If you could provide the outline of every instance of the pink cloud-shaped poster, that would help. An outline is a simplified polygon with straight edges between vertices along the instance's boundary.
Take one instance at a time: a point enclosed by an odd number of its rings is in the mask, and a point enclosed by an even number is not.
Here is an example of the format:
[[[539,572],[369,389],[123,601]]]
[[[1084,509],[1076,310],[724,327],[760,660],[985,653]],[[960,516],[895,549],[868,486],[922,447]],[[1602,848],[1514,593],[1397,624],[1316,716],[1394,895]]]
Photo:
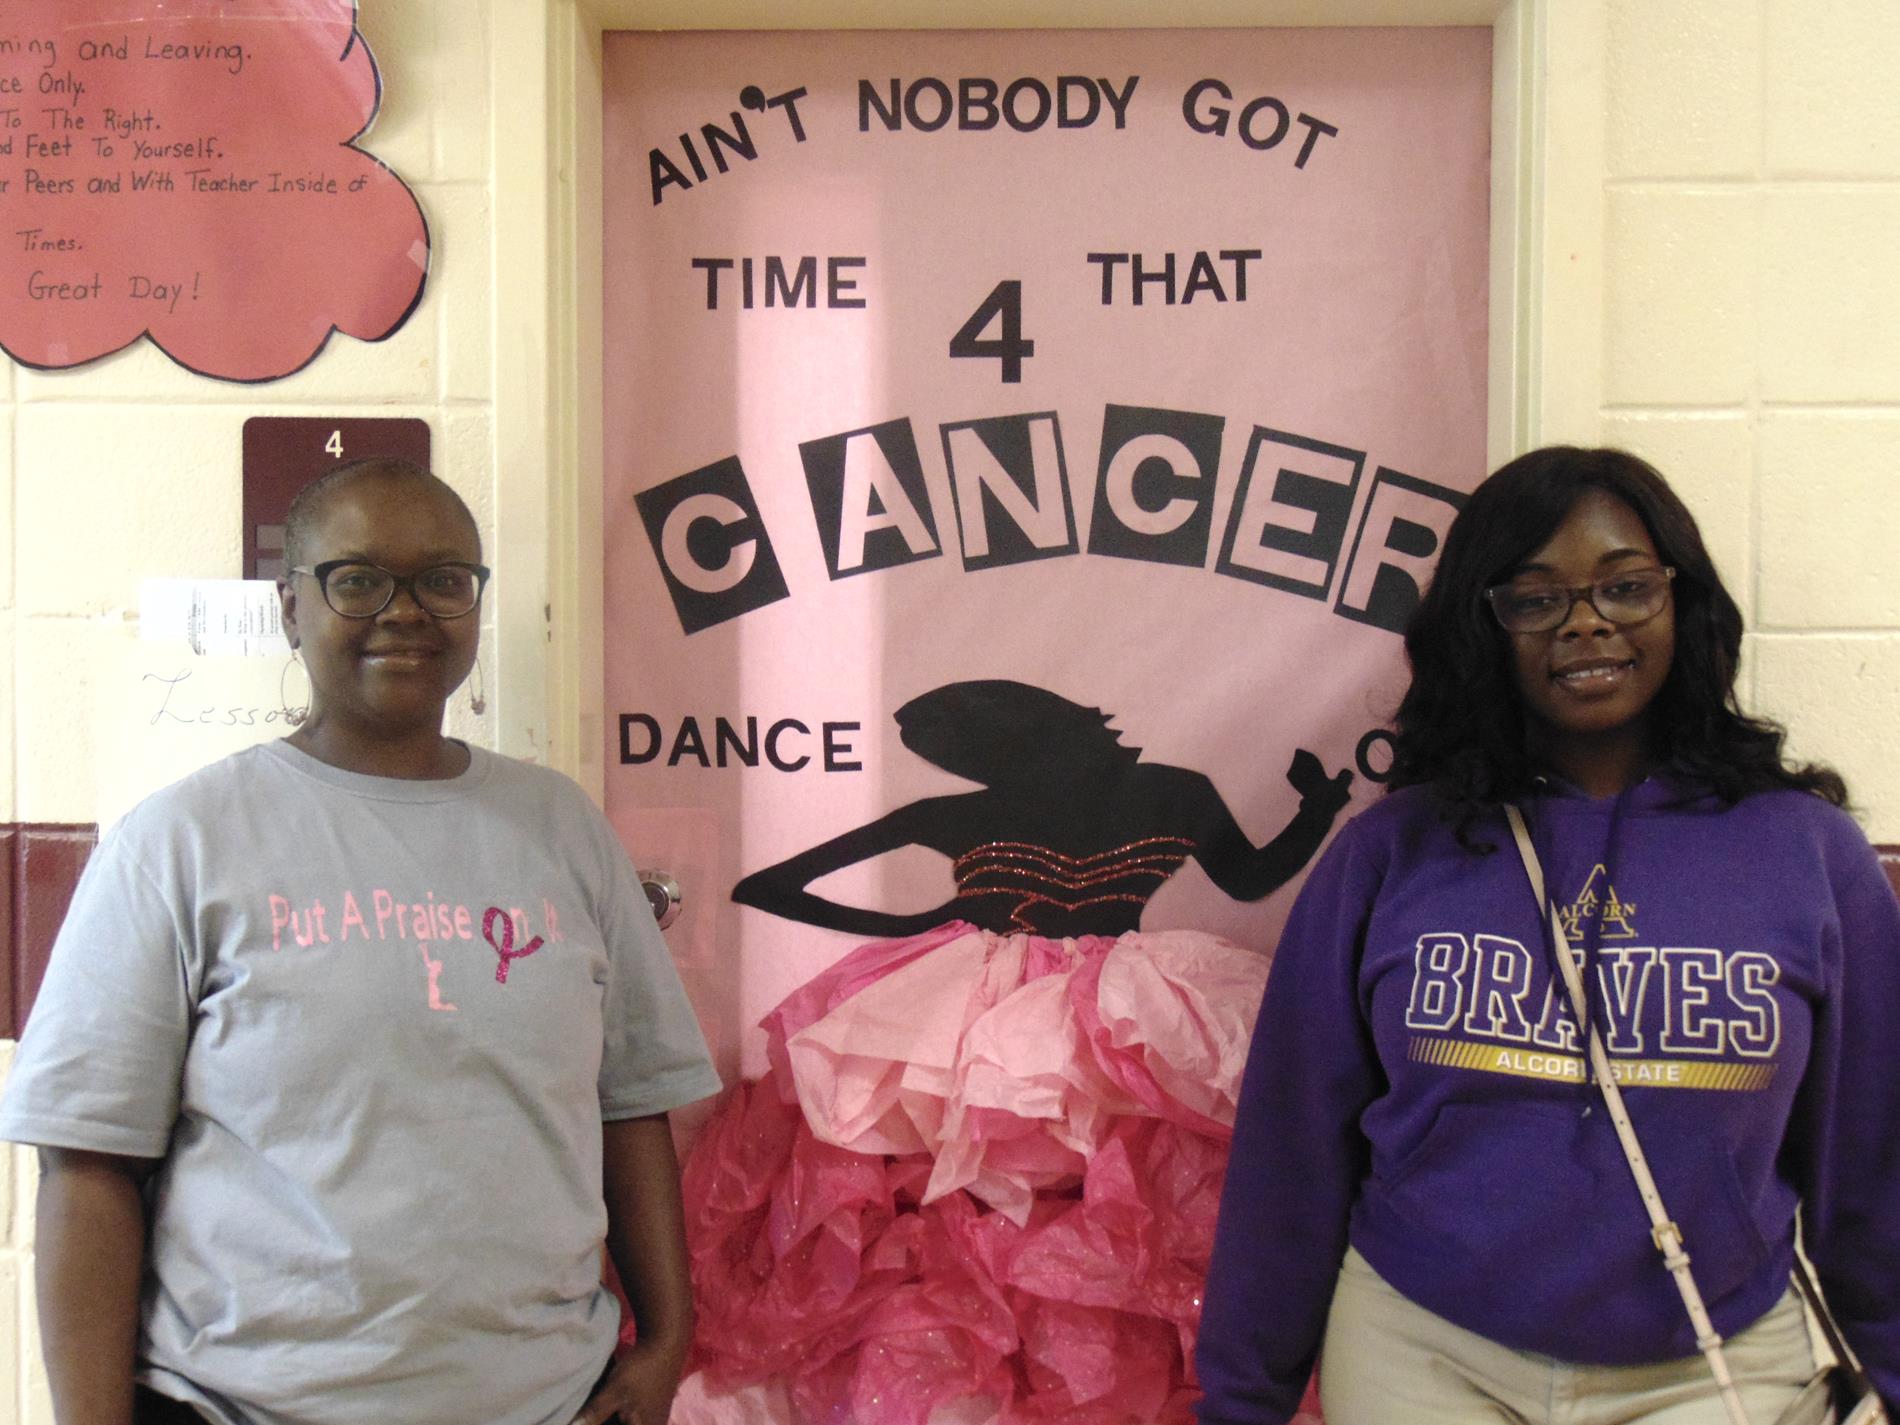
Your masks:
[[[429,234],[416,197],[393,171],[357,145],[378,110],[380,77],[347,0],[15,0],[0,14],[0,209],[0,350],[29,367],[60,369],[86,364],[147,336],[174,361],[197,373],[242,383],[275,380],[310,364],[337,330],[366,342],[396,331],[420,301],[428,269]]]

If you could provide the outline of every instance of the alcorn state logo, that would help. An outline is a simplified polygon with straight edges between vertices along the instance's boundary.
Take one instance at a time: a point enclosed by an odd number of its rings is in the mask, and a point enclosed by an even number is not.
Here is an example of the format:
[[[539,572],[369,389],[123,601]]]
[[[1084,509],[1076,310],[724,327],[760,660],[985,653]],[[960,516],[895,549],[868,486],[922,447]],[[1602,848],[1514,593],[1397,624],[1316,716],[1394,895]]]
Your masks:
[[[1755,951],[1617,945],[1599,947],[1594,957],[1603,1022],[1598,1025],[1611,1056],[1773,1058],[1781,1033],[1779,1006],[1772,992],[1781,970],[1773,956]],[[1496,1045],[1533,1046],[1570,1057],[1581,1053],[1581,1041],[1562,981],[1544,956],[1505,936],[1435,932],[1420,936],[1415,949],[1415,973],[1405,1021],[1408,1028],[1430,1034],[1455,1034]]]
[[[1609,880],[1605,866],[1599,862],[1592,870],[1579,894],[1571,904],[1559,911],[1565,934],[1575,941],[1581,938],[1587,921],[1600,920],[1600,938],[1608,940],[1633,940],[1637,933],[1632,919],[1637,909],[1636,903],[1622,900]]]

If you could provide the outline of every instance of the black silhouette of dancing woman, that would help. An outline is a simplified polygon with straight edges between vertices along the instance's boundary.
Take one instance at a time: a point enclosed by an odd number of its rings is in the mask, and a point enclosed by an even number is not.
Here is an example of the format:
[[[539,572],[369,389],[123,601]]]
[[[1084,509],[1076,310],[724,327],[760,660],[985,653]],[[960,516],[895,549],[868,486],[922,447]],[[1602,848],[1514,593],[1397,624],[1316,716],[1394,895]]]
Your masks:
[[[1112,716],[1019,681],[983,680],[948,684],[917,696],[894,713],[904,745],[938,767],[982,784],[980,790],[922,799],[741,879],[731,899],[792,920],[859,935],[898,938],[957,919],[996,933],[1029,932],[1045,936],[1116,935],[1137,929],[1142,909],[1158,888],[1191,856],[1227,896],[1256,901],[1289,880],[1315,853],[1347,799],[1351,771],[1329,776],[1313,752],[1296,750],[1285,776],[1301,796],[1301,808],[1282,832],[1259,848],[1252,845],[1208,776],[1182,767],[1144,762],[1106,726]],[[911,914],[842,905],[806,889],[823,875],[907,845],[927,847],[950,857],[957,891],[941,906]]]

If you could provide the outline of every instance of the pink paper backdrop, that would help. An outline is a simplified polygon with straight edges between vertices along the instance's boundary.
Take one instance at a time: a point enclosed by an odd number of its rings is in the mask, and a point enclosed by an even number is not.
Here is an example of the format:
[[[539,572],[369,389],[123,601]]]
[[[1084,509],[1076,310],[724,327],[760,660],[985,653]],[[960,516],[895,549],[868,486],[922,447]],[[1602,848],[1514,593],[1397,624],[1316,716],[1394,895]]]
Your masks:
[[[1296,748],[1354,774],[1354,804],[1372,797],[1383,748],[1360,744],[1391,712],[1403,674],[1398,628],[1458,499],[1484,471],[1490,33],[1486,30],[1412,30],[610,35],[605,70],[606,743],[608,811],[638,857],[683,881],[689,909],[669,936],[726,1073],[761,1069],[758,1017],[861,938],[731,903],[736,880],[919,800],[974,787],[900,744],[892,712],[914,696],[958,680],[1013,679],[1102,710],[1145,760],[1204,773],[1256,846],[1283,830],[1300,803],[1285,774]],[[1146,907],[1144,928],[1202,927],[1270,952],[1298,879],[1257,903],[1224,896],[1190,860]],[[835,902],[902,912],[943,904],[953,885],[946,857],[911,846],[838,870],[811,887]],[[952,340],[1000,282],[1020,283],[1021,337],[1034,343],[1013,383],[997,357],[953,357]],[[743,765],[749,718],[757,720],[757,766]],[[1023,492],[998,499],[1009,468]]]
[[[311,361],[336,329],[370,342],[393,334],[420,300],[428,264],[429,236],[416,198],[393,172],[353,143],[370,127],[381,85],[350,0],[244,0],[169,7],[163,0],[13,0],[0,20],[0,196],[8,218],[0,272],[0,350],[26,364],[47,369],[80,366],[148,335],[170,358],[199,373],[236,381],[265,381],[290,374]]]

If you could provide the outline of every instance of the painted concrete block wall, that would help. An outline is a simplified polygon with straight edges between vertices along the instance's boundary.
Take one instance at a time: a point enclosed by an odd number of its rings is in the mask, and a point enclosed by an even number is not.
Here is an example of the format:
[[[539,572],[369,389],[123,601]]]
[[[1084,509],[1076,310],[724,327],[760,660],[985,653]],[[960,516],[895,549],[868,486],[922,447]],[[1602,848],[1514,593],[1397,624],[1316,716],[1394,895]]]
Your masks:
[[[1837,764],[1875,840],[1900,841],[1900,589],[1892,553],[1900,536],[1900,268],[1892,261],[1900,201],[1900,7],[1884,0],[1612,0],[1607,13],[1603,439],[1641,451],[1683,487],[1750,622],[1745,685],[1753,706],[1788,723],[1795,752]]]
[[[1900,842],[1900,586],[1887,555],[1900,535],[1900,275],[1890,255],[1900,204],[1900,6],[1875,0],[1551,0],[1603,9],[1605,53],[1552,57],[1604,76],[1601,225],[1607,272],[1600,314],[1604,402],[1593,429],[1545,431],[1545,437],[1623,443],[1654,459],[1687,495],[1750,622],[1746,690],[1754,705],[1792,723],[1798,750],[1835,761],[1848,776],[1875,839]],[[365,144],[416,186],[432,229],[433,261],[428,297],[400,334],[374,347],[339,338],[310,370],[261,389],[206,383],[141,347],[77,374],[43,375],[0,367],[0,678],[0,820],[87,821],[96,817],[87,680],[93,651],[149,576],[238,572],[238,431],[251,414],[418,415],[430,421],[438,463],[491,530],[496,491],[491,330],[494,238],[491,125],[516,106],[491,76],[487,18],[509,0],[365,0],[360,20],[384,69],[385,109]],[[0,1425],[50,1423],[30,1302],[32,1160],[13,1149],[0,1162]],[[487,742],[481,723],[455,712],[456,734]]]

